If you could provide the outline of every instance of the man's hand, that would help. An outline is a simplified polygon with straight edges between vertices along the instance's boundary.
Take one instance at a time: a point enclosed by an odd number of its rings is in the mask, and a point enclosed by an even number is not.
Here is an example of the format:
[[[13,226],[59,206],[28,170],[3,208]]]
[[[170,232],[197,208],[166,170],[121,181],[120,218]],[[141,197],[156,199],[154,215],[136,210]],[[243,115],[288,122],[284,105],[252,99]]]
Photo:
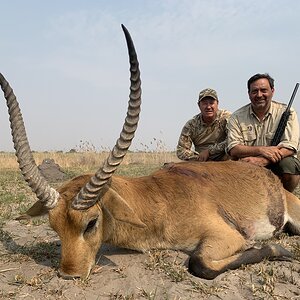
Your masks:
[[[201,151],[198,156],[198,161],[207,161],[209,157],[209,150],[207,149],[202,151]]]
[[[284,159],[284,155],[280,148],[279,148],[276,146],[264,146],[266,147],[261,147],[260,151],[261,156],[262,156],[268,160],[272,163],[276,163],[280,161],[283,157]]]

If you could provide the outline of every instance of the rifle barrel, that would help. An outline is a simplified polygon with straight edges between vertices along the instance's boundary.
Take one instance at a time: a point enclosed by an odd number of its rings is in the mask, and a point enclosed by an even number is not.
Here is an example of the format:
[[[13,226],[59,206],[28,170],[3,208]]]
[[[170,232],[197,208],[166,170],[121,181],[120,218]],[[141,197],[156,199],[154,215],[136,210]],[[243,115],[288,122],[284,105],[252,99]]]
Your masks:
[[[275,146],[278,145],[284,132],[290,113],[290,109],[296,94],[299,87],[299,83],[296,83],[296,85],[293,92],[290,100],[286,109],[283,113],[280,120],[277,128],[273,138],[271,142],[271,146]]]
[[[299,87],[299,83],[296,83],[295,87],[292,94],[291,98],[288,104],[287,110],[290,110],[291,106],[297,92]]]

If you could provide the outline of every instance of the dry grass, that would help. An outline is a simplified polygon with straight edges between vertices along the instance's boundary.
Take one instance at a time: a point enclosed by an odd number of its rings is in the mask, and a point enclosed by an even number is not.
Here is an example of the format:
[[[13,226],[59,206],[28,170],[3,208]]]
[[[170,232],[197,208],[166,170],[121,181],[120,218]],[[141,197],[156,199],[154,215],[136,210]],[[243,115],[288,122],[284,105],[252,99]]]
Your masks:
[[[83,172],[92,172],[99,168],[102,164],[104,160],[108,157],[109,152],[94,152],[88,151],[86,152],[34,152],[33,155],[37,165],[41,164],[44,159],[52,159],[64,170],[80,170]],[[131,165],[135,164],[144,165],[160,165],[166,162],[178,161],[175,152],[160,152],[155,151],[151,152],[128,152],[123,161],[121,165]],[[0,152],[0,165],[2,170],[18,170],[18,165],[16,157],[14,153],[6,152]]]
[[[182,266],[181,262],[178,262],[177,256],[173,257],[169,251],[163,250],[165,251],[159,250],[152,250],[148,252],[149,254],[149,259],[145,264],[146,268],[150,269],[151,270],[158,270],[164,273],[171,281],[175,282],[179,282],[183,281],[187,278],[188,274],[187,269],[186,267]],[[172,254],[174,254],[173,251]],[[179,255],[179,253],[176,254]]]

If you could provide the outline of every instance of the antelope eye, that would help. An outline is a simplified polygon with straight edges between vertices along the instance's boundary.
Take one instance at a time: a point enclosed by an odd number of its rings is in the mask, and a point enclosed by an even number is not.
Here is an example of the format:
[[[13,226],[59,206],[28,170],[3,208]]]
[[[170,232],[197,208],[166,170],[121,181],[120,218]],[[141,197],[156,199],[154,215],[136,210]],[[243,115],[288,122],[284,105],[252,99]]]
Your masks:
[[[97,218],[92,220],[88,223],[88,224],[84,232],[85,233],[91,232],[94,228],[96,224],[98,219]]]

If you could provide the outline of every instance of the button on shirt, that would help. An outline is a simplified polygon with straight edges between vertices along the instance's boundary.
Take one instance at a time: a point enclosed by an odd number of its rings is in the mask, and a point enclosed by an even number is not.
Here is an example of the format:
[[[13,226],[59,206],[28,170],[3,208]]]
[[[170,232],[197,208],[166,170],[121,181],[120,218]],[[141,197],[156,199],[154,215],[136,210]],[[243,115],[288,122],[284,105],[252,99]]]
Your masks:
[[[287,106],[284,104],[272,101],[269,111],[265,115],[262,121],[256,116],[252,108],[251,104],[244,106],[232,114],[227,124],[228,132],[227,140],[228,144],[226,149],[228,153],[235,146],[239,144],[249,146],[270,146],[276,130],[280,121],[281,117]],[[291,112],[284,133],[278,146],[287,148],[297,152],[299,140],[299,125],[297,115],[293,108],[291,108]]]

